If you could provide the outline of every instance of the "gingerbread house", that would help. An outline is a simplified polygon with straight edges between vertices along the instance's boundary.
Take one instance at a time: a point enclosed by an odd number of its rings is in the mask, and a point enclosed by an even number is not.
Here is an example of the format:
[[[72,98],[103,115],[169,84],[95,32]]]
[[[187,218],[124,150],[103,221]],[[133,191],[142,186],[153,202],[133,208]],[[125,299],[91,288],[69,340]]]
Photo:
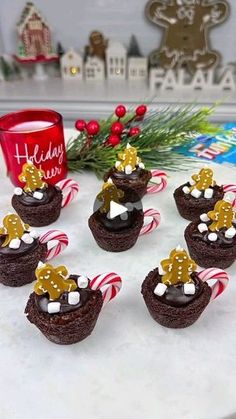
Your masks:
[[[23,11],[19,22],[17,25],[17,27],[19,38],[18,57],[22,59],[29,59],[33,60],[42,59],[49,59],[55,57],[56,55],[53,51],[52,47],[51,38],[51,31],[49,26],[47,22],[32,2],[27,2],[25,7]]]

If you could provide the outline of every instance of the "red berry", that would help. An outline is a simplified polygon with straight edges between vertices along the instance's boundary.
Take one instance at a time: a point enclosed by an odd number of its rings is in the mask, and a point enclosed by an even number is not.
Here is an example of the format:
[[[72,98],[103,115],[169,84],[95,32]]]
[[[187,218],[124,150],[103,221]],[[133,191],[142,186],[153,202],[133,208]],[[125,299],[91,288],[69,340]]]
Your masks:
[[[147,111],[147,106],[145,105],[141,105],[137,107],[136,110],[136,115],[139,116],[144,116]]]
[[[117,107],[115,111],[116,116],[119,118],[120,118],[124,117],[126,113],[126,109],[125,106],[121,105],[117,106]]]
[[[120,136],[115,134],[111,134],[109,137],[107,142],[108,144],[113,146],[114,147],[119,144],[120,144],[121,138],[120,140]]]
[[[122,134],[123,130],[124,130],[124,126],[119,122],[114,122],[111,127],[111,132],[114,134],[118,134],[118,135]]]
[[[99,133],[100,127],[99,123],[97,121],[93,120],[91,121],[87,124],[87,128],[86,128],[89,135],[94,136],[92,135],[97,135]]]
[[[138,127],[132,127],[129,132],[129,136],[136,136],[140,134],[141,132],[140,128]]]
[[[77,120],[75,123],[75,128],[80,131],[84,131],[86,127],[86,122],[83,120]]]

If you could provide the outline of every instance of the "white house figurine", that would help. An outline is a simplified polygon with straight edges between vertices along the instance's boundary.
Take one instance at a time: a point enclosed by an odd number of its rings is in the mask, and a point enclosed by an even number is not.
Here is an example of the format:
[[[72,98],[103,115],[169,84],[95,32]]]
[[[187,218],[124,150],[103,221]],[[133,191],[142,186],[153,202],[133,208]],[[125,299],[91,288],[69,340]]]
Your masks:
[[[101,81],[105,79],[105,64],[103,60],[96,56],[88,56],[85,64],[85,68],[84,72],[85,74],[85,79],[88,81]]]
[[[61,71],[61,75],[63,79],[72,80],[72,79],[81,80],[83,79],[83,57],[72,48],[71,48],[63,55],[62,56],[60,62]]]
[[[148,75],[148,59],[145,57],[129,57],[128,60],[128,79],[132,81],[145,80],[147,79]]]
[[[124,46],[120,43],[116,41],[110,41],[108,45],[108,47],[106,51],[106,56],[107,76],[108,80],[122,80],[126,79],[127,69],[127,52]]]

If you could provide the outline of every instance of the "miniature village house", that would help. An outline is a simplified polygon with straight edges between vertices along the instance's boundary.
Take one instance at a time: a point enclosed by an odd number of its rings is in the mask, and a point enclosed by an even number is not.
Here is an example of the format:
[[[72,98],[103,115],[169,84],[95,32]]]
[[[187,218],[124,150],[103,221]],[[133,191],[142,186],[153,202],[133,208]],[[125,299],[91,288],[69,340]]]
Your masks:
[[[118,42],[112,41],[111,43],[110,41],[106,52],[106,58],[107,74],[107,78],[111,80],[122,80],[126,79],[127,67],[127,52],[125,48],[122,44]]]
[[[26,60],[28,59],[35,60],[40,58],[44,59],[48,59],[57,55],[53,52],[51,40],[51,31],[49,25],[41,14],[32,2],[27,2],[25,7],[23,11],[19,22],[17,25],[17,27],[19,38],[18,57]]]
[[[132,81],[133,80],[147,80],[148,74],[148,61],[146,57],[129,57],[128,60],[128,79]]]
[[[88,56],[85,65],[85,76],[86,80],[97,81],[101,80],[100,81],[105,79],[105,65],[103,60],[96,56]]]
[[[83,59],[81,55],[74,50],[74,49],[70,48],[61,58],[60,62],[61,70],[61,75],[63,79],[73,79],[82,80],[83,78]]]

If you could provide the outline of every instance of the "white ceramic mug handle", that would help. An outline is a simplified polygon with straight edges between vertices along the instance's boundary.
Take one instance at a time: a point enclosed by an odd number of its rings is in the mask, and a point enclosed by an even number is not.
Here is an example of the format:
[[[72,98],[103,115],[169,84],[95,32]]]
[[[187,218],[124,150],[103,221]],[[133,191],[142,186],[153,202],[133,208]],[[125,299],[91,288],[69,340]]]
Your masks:
[[[233,207],[236,207],[236,186],[235,184],[225,184],[227,185],[223,185],[223,189],[225,194],[227,194],[227,192],[235,194],[235,199],[231,201],[233,202],[232,203]]]
[[[92,290],[95,290],[100,289],[102,293],[103,299],[103,306],[113,299],[114,298],[115,298],[120,291],[122,286],[122,280],[120,276],[115,273],[107,273],[105,274],[101,274],[94,277],[90,282],[90,286]]]
[[[46,256],[46,260],[49,260],[55,257],[61,253],[68,245],[69,239],[68,241],[68,236],[63,232],[59,230],[51,230],[46,233],[41,235],[39,238],[40,243],[45,244],[47,244],[52,241],[56,241],[55,245],[48,249]]]
[[[61,181],[60,181],[55,185],[60,188],[63,194],[62,207],[63,208],[70,204],[71,201],[75,198],[79,191],[79,186],[78,182],[77,182],[72,179],[65,179]]]
[[[147,188],[147,192],[148,194],[152,194],[160,192],[167,188],[167,174],[163,171],[157,170],[153,170],[151,171],[152,175],[152,178]],[[155,179],[155,182],[152,182],[152,179]]]
[[[140,232],[140,236],[143,235],[148,234],[155,230],[159,225],[161,220],[160,212],[154,209],[149,209],[144,211],[144,218],[151,217],[152,219],[148,224],[144,225],[143,226]]]
[[[223,270],[216,268],[211,268],[203,270],[199,274],[198,272],[198,277],[204,282],[208,282],[212,280],[214,281],[214,285],[208,284],[211,287],[212,291],[211,299],[210,300],[212,301],[218,297],[219,295],[223,293],[227,286],[229,281],[229,277],[227,273]]]

